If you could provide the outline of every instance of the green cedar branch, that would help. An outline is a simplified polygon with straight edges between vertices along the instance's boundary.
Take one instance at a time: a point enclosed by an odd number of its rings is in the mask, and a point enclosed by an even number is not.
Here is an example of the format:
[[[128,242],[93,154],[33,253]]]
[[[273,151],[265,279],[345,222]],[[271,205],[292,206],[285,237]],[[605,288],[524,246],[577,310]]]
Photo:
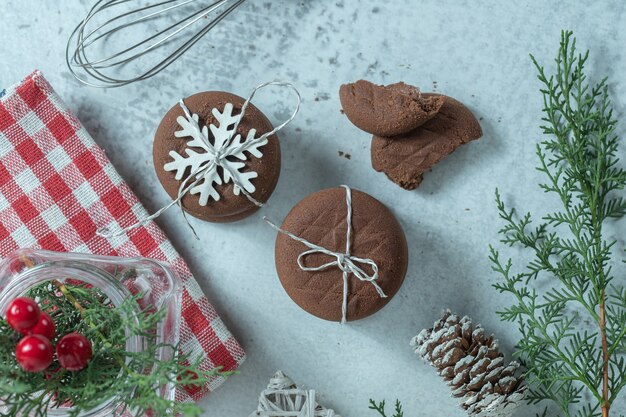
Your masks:
[[[369,409],[374,410],[379,413],[381,417],[388,417],[386,413],[386,404],[385,400],[381,401],[382,402],[376,403],[373,399],[369,399]],[[391,417],[403,417],[404,415],[400,401],[396,400],[394,409],[395,413]]]
[[[506,207],[497,190],[496,203],[503,225],[500,231],[502,244],[529,250],[533,257],[514,272],[512,259],[502,259],[498,250],[490,246],[492,269],[502,278],[494,286],[499,291],[513,296],[514,304],[498,313],[502,320],[517,323],[521,335],[516,353],[526,368],[526,377],[531,386],[528,398],[531,403],[554,401],[564,417],[609,417],[612,404],[626,385],[626,290],[615,282],[613,271],[616,241],[603,233],[607,221],[623,217],[626,213],[626,200],[617,193],[626,187],[626,173],[619,165],[619,138],[615,132],[617,122],[613,115],[606,78],[592,84],[584,71],[590,52],[578,53],[572,32],[563,31],[555,65],[555,73],[550,75],[531,54],[531,58],[537,70],[543,99],[542,131],[546,138],[535,149],[540,164],[537,168],[547,179],[538,186],[546,193],[556,195],[561,204],[560,210],[542,215],[540,223],[534,223],[530,212],[519,218],[515,209]]]

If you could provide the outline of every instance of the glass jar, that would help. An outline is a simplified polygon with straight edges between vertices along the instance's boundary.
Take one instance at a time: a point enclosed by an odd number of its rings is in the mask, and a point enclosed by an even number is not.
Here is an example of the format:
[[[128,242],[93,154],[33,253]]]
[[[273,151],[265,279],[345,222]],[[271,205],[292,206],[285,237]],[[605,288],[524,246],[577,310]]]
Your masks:
[[[0,263],[0,314],[4,317],[8,304],[14,299],[25,294],[32,288],[44,282],[54,280],[63,282],[70,280],[81,281],[102,291],[115,306],[120,306],[128,297],[141,295],[137,304],[137,309],[153,308],[157,311],[164,311],[163,319],[159,322],[155,331],[157,344],[177,345],[179,341],[182,289],[180,280],[172,270],[161,262],[144,258],[123,258],[71,253],[59,253],[47,251],[27,249],[19,249]],[[119,406],[119,399],[115,398],[103,399],[102,405],[80,415],[87,417],[111,416]],[[126,351],[137,352],[143,348],[145,341],[140,338],[129,338],[126,344]],[[175,390],[171,383],[160,388],[160,396],[174,400]],[[48,410],[48,416],[64,416],[69,412],[68,407],[61,407]],[[172,349],[161,349],[158,354],[158,360],[163,361],[171,360]]]

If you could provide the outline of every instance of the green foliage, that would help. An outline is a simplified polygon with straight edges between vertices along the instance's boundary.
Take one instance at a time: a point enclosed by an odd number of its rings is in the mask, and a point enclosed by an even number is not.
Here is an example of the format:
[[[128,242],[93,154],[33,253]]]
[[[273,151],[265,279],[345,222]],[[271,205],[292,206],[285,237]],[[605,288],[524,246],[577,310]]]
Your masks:
[[[376,403],[373,399],[369,399],[369,409],[377,411],[381,417],[388,417],[386,413],[386,404],[384,400],[378,403]],[[402,410],[402,406],[399,400],[396,400],[395,405],[395,412],[392,417],[403,417],[404,415]]]
[[[46,282],[31,290],[28,295],[39,302],[43,310],[52,316],[57,326],[57,338],[74,331],[84,334],[92,343],[93,357],[86,368],[77,372],[64,371],[55,360],[47,371],[39,373],[29,373],[21,369],[15,359],[14,352],[19,336],[8,325],[5,320],[0,319],[0,403],[4,404],[3,416],[14,417],[25,415],[40,417],[46,416],[49,409],[71,405],[71,417],[97,406],[109,398],[114,398],[120,405],[118,415],[129,409],[138,415],[145,415],[149,410],[156,416],[183,414],[189,416],[198,416],[202,411],[194,404],[178,404],[159,395],[158,390],[169,382],[177,386],[195,385],[200,386],[217,375],[228,375],[218,369],[206,372],[199,369],[199,360],[193,362],[175,346],[158,344],[154,338],[156,325],[163,318],[163,312],[156,312],[152,309],[138,310],[138,297],[131,297],[118,307],[113,306],[109,299],[98,289],[82,285],[63,284],[55,282]],[[131,338],[144,338],[144,349],[140,352],[126,352],[126,342]],[[157,352],[171,352],[171,360],[158,361]]]
[[[504,226],[500,231],[502,244],[528,249],[532,259],[523,265],[520,272],[514,271],[512,259],[502,259],[497,250],[490,246],[492,267],[503,279],[494,286],[500,291],[514,296],[515,304],[499,313],[503,320],[517,323],[521,334],[516,353],[526,367],[526,377],[532,387],[528,398],[531,404],[549,400],[557,404],[562,416],[588,417],[608,414],[610,406],[626,384],[626,289],[616,282],[613,270],[615,240],[603,234],[603,226],[611,219],[618,219],[626,214],[626,201],[616,193],[626,186],[626,172],[619,166],[618,147],[619,139],[615,133],[616,124],[605,78],[596,84],[589,82],[584,70],[590,53],[578,54],[572,32],[563,32],[554,75],[547,75],[543,67],[531,56],[537,69],[543,97],[543,132],[546,137],[535,149],[540,162],[537,169],[547,178],[540,186],[544,192],[559,197],[562,208],[555,212],[545,214],[539,224],[534,225],[531,213],[518,217],[515,210],[507,208],[496,190],[496,203]]]

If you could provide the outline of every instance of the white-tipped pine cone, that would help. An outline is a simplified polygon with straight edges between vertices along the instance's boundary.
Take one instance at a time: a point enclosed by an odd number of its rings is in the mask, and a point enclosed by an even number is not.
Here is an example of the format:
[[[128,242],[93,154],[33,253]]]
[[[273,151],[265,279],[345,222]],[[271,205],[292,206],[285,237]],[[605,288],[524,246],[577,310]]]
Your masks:
[[[426,329],[412,339],[411,344],[417,354],[434,366],[451,387],[453,396],[460,398],[460,405],[473,417],[508,417],[522,403],[527,387],[523,380],[518,375],[519,362],[505,363],[503,354],[499,350],[498,341],[491,336],[487,337],[483,328],[479,325],[474,327],[469,317],[460,317],[447,310],[431,329]]]

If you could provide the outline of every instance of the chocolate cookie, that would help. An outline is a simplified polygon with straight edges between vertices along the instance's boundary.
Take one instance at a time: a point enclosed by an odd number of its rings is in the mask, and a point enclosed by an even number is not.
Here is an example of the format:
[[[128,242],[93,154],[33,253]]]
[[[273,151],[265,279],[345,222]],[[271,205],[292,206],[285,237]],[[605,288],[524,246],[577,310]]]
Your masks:
[[[204,163],[212,158],[200,142],[188,134],[194,129],[191,126],[186,132],[180,122],[189,123],[180,105],[176,104],[167,113],[157,129],[153,146],[153,161],[158,178],[172,199],[177,198],[182,183]],[[239,220],[252,214],[259,208],[241,192],[236,193],[232,179],[220,165],[211,175],[210,180],[204,178],[182,198],[183,209],[192,215],[201,219],[214,222],[229,222]],[[244,185],[251,196],[260,203],[266,203],[276,186],[280,174],[281,156],[278,137],[274,134],[268,138],[266,142],[245,151],[225,157],[222,163],[228,165],[240,184]],[[218,147],[234,126],[236,116],[240,114],[244,99],[226,92],[202,92],[184,99],[184,103],[189,110],[190,114],[198,116],[197,128],[204,129],[211,147]],[[232,143],[235,145],[259,136],[272,130],[272,125],[262,112],[250,103],[242,120],[237,129],[237,134]],[[189,179],[187,186],[192,183],[194,179]]]
[[[460,102],[450,97],[433,94],[423,94],[427,97],[440,97],[444,98],[443,106],[433,118],[420,127],[406,134],[390,138],[375,135],[372,140],[371,149],[372,166],[376,171],[383,172],[394,182],[408,190],[414,189],[419,186],[423,179],[423,173],[463,144],[478,139],[482,136],[482,130],[475,116]]]
[[[357,279],[353,273],[348,274],[347,321],[362,319],[376,312],[386,305],[399,289],[407,272],[408,254],[407,243],[402,228],[390,210],[372,196],[357,190],[352,190],[351,244],[350,255],[371,260],[378,266],[379,274],[376,282],[387,297],[382,299],[372,283]],[[301,308],[323,320],[342,321],[343,281],[342,270],[335,264],[318,271],[305,271],[298,264],[298,257],[310,248],[280,232],[275,245],[275,262],[279,278],[286,292]],[[296,205],[285,218],[281,229],[333,252],[346,253],[347,213],[346,189],[339,187],[324,190],[311,194]],[[333,255],[314,253],[302,257],[303,266],[309,268],[316,267],[338,260]],[[365,263],[354,263],[368,274],[373,272],[372,267]]]
[[[401,82],[385,86],[379,86],[365,80],[360,80],[355,83],[345,84],[340,87],[340,98],[343,109],[349,120],[355,125],[366,132],[385,137],[399,135],[411,131],[420,126],[435,116],[443,104],[443,99],[438,96],[428,96],[420,94],[419,89]]]

